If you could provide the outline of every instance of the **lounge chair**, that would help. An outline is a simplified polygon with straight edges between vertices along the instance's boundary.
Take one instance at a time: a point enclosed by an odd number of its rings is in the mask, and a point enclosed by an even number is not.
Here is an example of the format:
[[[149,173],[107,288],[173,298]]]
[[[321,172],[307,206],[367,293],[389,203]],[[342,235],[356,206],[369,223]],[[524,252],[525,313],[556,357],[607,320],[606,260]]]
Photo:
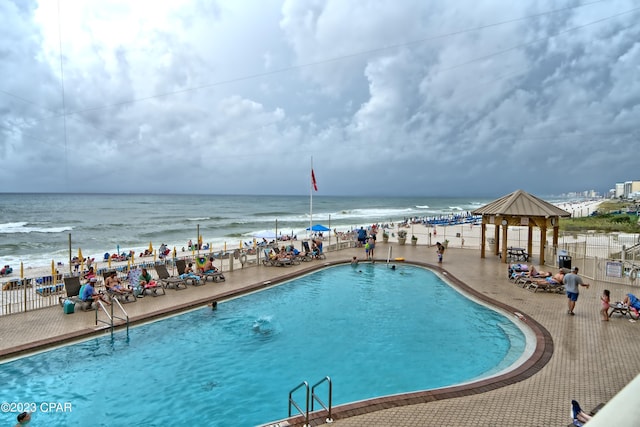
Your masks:
[[[548,291],[553,292],[561,293],[565,290],[563,284],[558,282],[550,276],[545,278],[531,278],[527,283],[526,288],[530,290],[533,289],[534,293],[539,289]]]
[[[57,285],[52,285],[36,288],[36,293],[41,296],[45,297],[59,293],[63,291],[64,289],[64,285],[62,284],[55,284]]]
[[[323,244],[321,241],[317,246],[318,250],[314,251],[313,256],[317,259],[326,259],[326,256],[323,251]]]
[[[193,286],[199,286],[205,283],[201,278],[201,277],[194,273],[185,273],[187,267],[185,259],[177,259],[176,262],[176,267],[180,278],[184,280],[187,284],[191,284]]]
[[[303,247],[303,251],[304,251],[302,260],[305,261],[310,261],[314,259],[314,256],[312,251],[307,241],[303,241],[302,243]]]
[[[621,314],[623,316],[629,315],[633,320],[638,320],[640,317],[640,300],[633,294],[628,293],[627,296],[629,301],[628,305],[621,301],[610,303],[610,307],[611,311],[608,313],[609,317],[615,313]]]
[[[223,274],[223,273],[218,270],[210,270],[203,273],[204,282],[210,278],[212,281],[217,282],[221,282],[226,280],[224,275]]]
[[[156,264],[155,269],[158,275],[159,283],[165,288],[175,288],[176,290],[183,289],[187,289],[187,284],[185,280],[180,277],[176,276],[171,276],[168,271],[165,264],[157,265]]]
[[[134,290],[130,288],[125,289],[123,288],[122,292],[117,292],[109,287],[107,285],[107,278],[111,276],[111,275],[115,270],[107,271],[102,273],[106,291],[110,299],[118,299],[121,303],[136,302],[137,300]]]
[[[148,284],[144,286],[140,283],[140,277],[141,273],[139,269],[135,268],[128,272],[127,276],[127,280],[129,284],[130,288],[134,290],[134,294],[137,298],[144,297],[148,293],[154,296],[165,295],[166,293],[164,288],[156,283],[152,285]]]
[[[271,250],[269,249],[263,249],[263,252],[264,256],[262,260],[263,265],[268,266],[272,266],[274,265],[275,255],[272,255]]]
[[[59,297],[59,302],[61,306],[64,306],[66,300],[70,301],[75,304],[81,304],[81,308],[84,312],[92,309],[93,300],[89,300],[85,301],[81,299],[82,292],[85,286],[91,286],[88,284],[81,285],[79,276],[72,276],[70,277],[66,277],[63,279],[64,283],[64,287],[66,291],[67,295],[66,297]]]
[[[264,249],[265,258],[263,260],[263,265],[274,266],[289,266],[293,264],[292,260],[289,258],[280,258],[276,252],[272,252],[268,249]]]

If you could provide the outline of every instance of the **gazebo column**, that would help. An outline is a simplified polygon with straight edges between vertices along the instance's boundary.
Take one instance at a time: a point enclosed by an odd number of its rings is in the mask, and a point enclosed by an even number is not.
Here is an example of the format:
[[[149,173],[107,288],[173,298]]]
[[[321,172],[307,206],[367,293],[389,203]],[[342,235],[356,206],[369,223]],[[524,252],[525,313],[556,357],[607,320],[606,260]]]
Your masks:
[[[533,228],[531,224],[528,225],[527,249],[527,253],[531,255],[532,254],[533,242]]]
[[[494,224],[494,236],[495,244],[494,255],[498,255],[500,252],[500,228],[499,224]]]
[[[481,258],[485,258],[486,237],[486,225],[483,221],[481,225]]]
[[[543,225],[540,229],[540,265],[544,265],[545,263],[545,250],[546,236],[547,230],[546,225]]]
[[[503,237],[502,239],[501,256],[504,263],[508,263],[507,256],[507,240],[508,226],[504,220],[503,222],[502,229],[502,233]]]

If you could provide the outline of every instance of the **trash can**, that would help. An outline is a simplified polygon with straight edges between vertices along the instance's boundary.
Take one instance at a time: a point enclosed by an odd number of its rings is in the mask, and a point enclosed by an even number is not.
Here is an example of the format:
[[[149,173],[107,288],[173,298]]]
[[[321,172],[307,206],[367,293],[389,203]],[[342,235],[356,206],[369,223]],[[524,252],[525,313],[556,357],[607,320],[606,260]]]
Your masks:
[[[565,255],[559,255],[558,260],[558,264],[559,268],[562,268],[571,269],[571,256]]]

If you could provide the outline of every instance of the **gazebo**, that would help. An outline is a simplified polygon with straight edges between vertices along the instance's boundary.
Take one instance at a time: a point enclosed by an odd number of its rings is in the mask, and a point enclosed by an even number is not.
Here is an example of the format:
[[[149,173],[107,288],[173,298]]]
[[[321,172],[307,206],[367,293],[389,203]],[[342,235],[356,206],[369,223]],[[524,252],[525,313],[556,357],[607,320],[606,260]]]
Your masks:
[[[571,214],[557,207],[522,190],[518,190],[473,211],[473,215],[482,215],[481,244],[481,257],[485,259],[486,237],[486,224],[493,224],[495,228],[495,255],[501,254],[502,262],[507,263],[507,236],[509,226],[528,226],[527,253],[531,255],[533,243],[533,228],[537,226],[540,230],[540,265],[545,263],[544,255],[547,230],[553,227],[553,247],[557,249],[558,241],[559,217],[571,217]],[[502,245],[500,245],[500,229],[502,225]]]

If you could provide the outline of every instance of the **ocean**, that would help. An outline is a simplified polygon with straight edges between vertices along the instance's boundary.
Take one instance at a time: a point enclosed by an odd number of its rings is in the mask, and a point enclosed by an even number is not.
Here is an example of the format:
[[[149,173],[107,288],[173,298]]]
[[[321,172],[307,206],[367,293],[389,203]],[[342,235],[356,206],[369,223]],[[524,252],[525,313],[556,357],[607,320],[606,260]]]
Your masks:
[[[310,196],[218,195],[147,195],[125,194],[15,194],[0,194],[0,265],[9,265],[15,269],[23,262],[25,267],[50,266],[51,261],[69,263],[69,235],[71,239],[71,252],[74,257],[81,247],[83,257],[93,257],[100,262],[105,253],[127,252],[132,249],[137,254],[152,245],[157,250],[162,243],[181,252],[189,240],[197,241],[198,226],[204,244],[212,244],[214,251],[237,248],[241,241],[252,242],[254,237],[275,233],[277,222],[278,235],[295,234],[299,239],[308,236],[306,229],[310,223]],[[340,231],[346,231],[375,223],[394,223],[410,217],[432,217],[465,213],[494,200],[471,197],[447,198],[421,197],[338,197],[313,195],[312,222]]]

